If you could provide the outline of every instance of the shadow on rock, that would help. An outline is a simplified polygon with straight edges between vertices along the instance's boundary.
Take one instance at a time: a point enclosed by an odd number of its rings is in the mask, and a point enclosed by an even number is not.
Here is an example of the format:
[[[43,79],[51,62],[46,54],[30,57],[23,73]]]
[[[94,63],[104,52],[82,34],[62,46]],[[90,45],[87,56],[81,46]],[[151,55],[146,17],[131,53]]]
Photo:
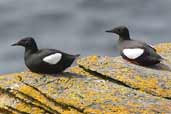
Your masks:
[[[160,64],[157,64],[153,66],[149,66],[146,68],[149,68],[157,70],[170,71],[171,71],[171,68],[167,65],[163,63],[158,63]]]

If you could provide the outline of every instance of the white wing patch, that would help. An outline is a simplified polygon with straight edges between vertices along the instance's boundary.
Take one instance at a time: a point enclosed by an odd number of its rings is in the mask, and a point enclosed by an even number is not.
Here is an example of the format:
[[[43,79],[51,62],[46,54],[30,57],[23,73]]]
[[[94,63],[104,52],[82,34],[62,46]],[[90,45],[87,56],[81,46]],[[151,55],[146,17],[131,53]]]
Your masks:
[[[56,64],[61,60],[62,56],[62,54],[60,53],[56,53],[51,55],[50,55],[44,58],[43,59],[44,62],[51,64]]]
[[[122,51],[124,55],[130,59],[135,59],[139,57],[144,53],[144,49],[139,48],[136,48],[132,49],[125,49]]]

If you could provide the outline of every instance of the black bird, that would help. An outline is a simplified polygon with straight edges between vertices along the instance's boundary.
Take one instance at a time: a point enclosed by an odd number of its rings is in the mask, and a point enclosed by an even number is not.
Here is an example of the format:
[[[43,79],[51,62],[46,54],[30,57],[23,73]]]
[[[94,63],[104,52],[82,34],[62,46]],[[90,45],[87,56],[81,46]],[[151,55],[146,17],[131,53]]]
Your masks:
[[[119,35],[119,47],[120,53],[123,59],[125,59],[133,63],[138,64],[144,66],[149,66],[154,65],[159,63],[164,59],[158,54],[157,54],[156,50],[150,45],[146,44],[146,43],[134,40],[133,41],[130,37],[128,28],[124,26],[121,26],[117,27],[111,30],[107,30],[106,32],[118,34],[116,35]]]
[[[62,52],[58,50],[52,49],[41,49],[39,50],[35,41],[32,37],[28,37],[21,39],[21,40],[14,44],[11,45],[14,46],[21,46],[25,47],[25,58],[24,56],[26,66],[33,72],[39,73],[54,74],[59,73],[63,71],[72,64],[75,59],[79,56],[81,55],[77,54],[79,55],[72,55]]]

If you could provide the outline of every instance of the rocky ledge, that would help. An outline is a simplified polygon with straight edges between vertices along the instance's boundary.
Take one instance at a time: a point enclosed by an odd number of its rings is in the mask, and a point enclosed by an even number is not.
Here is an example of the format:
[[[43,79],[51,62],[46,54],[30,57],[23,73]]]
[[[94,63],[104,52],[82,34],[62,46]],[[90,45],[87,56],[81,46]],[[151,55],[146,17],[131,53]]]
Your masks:
[[[171,114],[171,43],[164,43],[156,46],[157,51],[166,59],[162,63],[152,67],[144,67],[132,64],[124,60],[119,57],[95,56],[91,56],[79,59],[77,63],[79,65],[68,69],[65,73],[54,75],[39,74],[33,73],[28,71],[20,73],[3,75],[0,76],[0,114]]]

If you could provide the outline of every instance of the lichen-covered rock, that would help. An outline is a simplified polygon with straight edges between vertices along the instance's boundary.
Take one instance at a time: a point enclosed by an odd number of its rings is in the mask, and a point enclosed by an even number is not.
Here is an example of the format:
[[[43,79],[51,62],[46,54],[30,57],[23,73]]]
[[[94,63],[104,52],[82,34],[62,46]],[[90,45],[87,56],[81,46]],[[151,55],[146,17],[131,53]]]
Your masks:
[[[61,74],[53,75],[40,74],[29,72],[25,72],[13,74],[9,74],[0,76],[0,114],[170,114],[171,110],[170,89],[170,72],[165,66],[159,67],[156,67],[164,69],[159,71],[154,68],[146,68],[135,65],[130,64],[126,62],[119,58],[101,57],[93,56],[89,56],[91,57],[84,58],[78,61],[79,66],[72,67],[66,72]],[[168,56],[171,51],[166,49],[164,44],[160,44],[157,48],[160,53],[164,56]],[[162,49],[160,47],[164,48],[168,54],[163,53]],[[170,63],[166,63],[169,68]],[[169,47],[171,45],[165,44]]]
[[[59,75],[54,76],[46,75],[41,75],[29,72],[19,73],[10,75],[0,76],[0,90],[3,97],[0,98],[0,106],[5,110],[10,111],[17,114],[23,113],[30,114],[42,114],[46,113],[53,114],[63,113],[72,114],[90,113],[94,114],[94,113],[98,114],[105,113],[103,114],[110,113],[108,114],[117,113],[129,114],[136,113],[150,113],[150,114],[159,112],[162,113],[171,113],[171,106],[170,108],[171,103],[169,100],[158,97],[155,97],[151,95],[123,86],[116,82],[112,82],[108,80],[100,79],[97,74],[93,75],[89,73],[78,67],[74,67],[70,69],[70,73],[66,73]]]
[[[79,60],[78,63],[82,68],[98,73],[102,75],[102,77],[105,77],[111,80],[114,80],[119,81],[124,84],[133,88],[142,90],[150,94],[166,98],[171,98],[171,44],[161,44],[156,46],[157,51],[162,55],[165,59],[162,63],[152,67],[146,67],[135,65],[123,60],[122,58],[118,57],[110,57],[90,56]]]

